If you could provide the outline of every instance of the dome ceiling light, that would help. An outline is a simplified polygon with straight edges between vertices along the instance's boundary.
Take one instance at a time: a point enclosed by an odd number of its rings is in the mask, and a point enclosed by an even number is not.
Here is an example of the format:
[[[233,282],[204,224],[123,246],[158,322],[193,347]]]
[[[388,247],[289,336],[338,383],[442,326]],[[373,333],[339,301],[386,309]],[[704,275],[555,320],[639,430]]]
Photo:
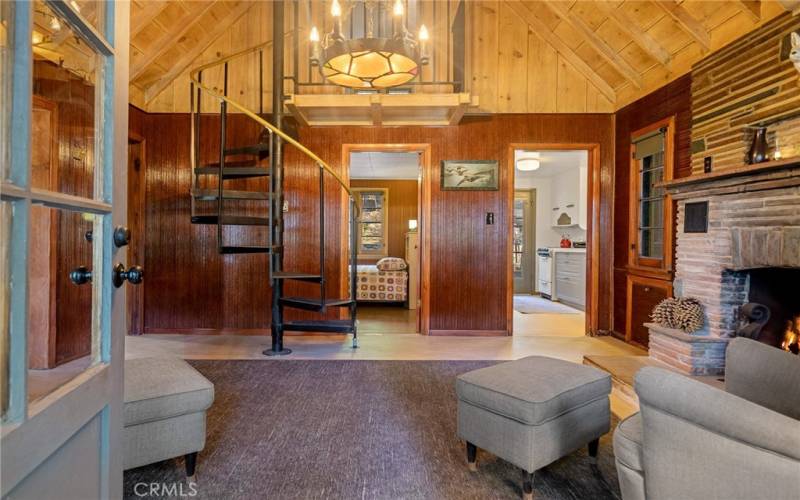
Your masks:
[[[527,152],[521,157],[517,159],[516,164],[516,168],[521,171],[534,171],[540,168],[540,152]]]
[[[354,89],[384,89],[405,84],[414,79],[419,73],[420,66],[427,64],[428,60],[425,56],[427,42],[429,38],[427,28],[422,24],[416,37],[406,29],[406,8],[403,0],[354,0],[347,2],[347,8],[343,9],[339,0],[333,0],[330,13],[333,18],[333,29],[321,39],[316,26],[312,27],[309,38],[312,46],[311,65],[319,67],[323,77],[333,84]],[[363,8],[364,36],[359,38],[347,37],[342,32],[344,11],[351,13],[359,3]],[[391,31],[391,37],[382,36],[384,31]],[[381,29],[390,24],[392,29]]]

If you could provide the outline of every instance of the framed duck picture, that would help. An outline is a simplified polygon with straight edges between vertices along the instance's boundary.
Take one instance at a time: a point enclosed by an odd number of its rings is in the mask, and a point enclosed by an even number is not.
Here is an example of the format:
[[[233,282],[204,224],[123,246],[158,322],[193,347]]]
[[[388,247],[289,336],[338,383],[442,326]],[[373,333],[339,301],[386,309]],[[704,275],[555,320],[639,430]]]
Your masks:
[[[481,191],[494,191],[499,189],[499,165],[497,160],[443,160],[441,164],[441,190],[447,190],[458,191],[462,190]]]

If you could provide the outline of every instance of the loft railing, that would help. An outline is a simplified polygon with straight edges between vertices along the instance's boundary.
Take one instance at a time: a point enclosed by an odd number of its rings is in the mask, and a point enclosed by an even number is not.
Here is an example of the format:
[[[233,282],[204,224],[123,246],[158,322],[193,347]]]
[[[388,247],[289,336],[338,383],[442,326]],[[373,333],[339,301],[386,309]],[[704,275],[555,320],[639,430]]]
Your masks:
[[[194,68],[190,71],[191,119],[191,138],[190,161],[194,168],[200,167],[200,157],[199,152],[201,139],[200,128],[203,97],[211,97],[220,103],[220,155],[218,185],[218,218],[222,220],[224,153],[225,147],[227,114],[230,109],[246,116],[263,127],[270,135],[274,134],[312,160],[319,169],[320,204],[319,209],[320,238],[319,263],[320,276],[324,276],[325,262],[325,174],[330,175],[347,194],[349,198],[349,223],[351,236],[348,242],[352,267],[350,283],[350,295],[355,300],[355,271],[357,260],[355,238],[358,215],[360,211],[359,201],[342,177],[324,160],[291,136],[265,119],[263,102],[264,88],[264,50],[272,45],[274,41],[268,41]],[[229,67],[238,60],[250,54],[258,54],[258,113],[228,95],[229,83]],[[282,229],[282,186],[277,189],[270,189],[269,195],[270,207],[269,220],[271,225],[280,219]],[[215,68],[222,69],[222,88],[203,82],[203,73]],[[200,175],[194,174],[194,188],[200,189]],[[222,224],[218,222],[218,243],[222,237]],[[325,287],[321,286],[321,301],[325,302]],[[196,200],[192,196],[192,213],[194,216]],[[272,238],[273,231],[270,231],[270,247],[273,243]],[[270,272],[272,278],[274,269],[271,263]],[[292,36],[292,32],[287,32],[284,37]],[[275,196],[279,196],[277,203],[281,206],[276,206]],[[271,178],[274,179],[276,172],[272,172]],[[275,152],[270,147],[270,156]]]

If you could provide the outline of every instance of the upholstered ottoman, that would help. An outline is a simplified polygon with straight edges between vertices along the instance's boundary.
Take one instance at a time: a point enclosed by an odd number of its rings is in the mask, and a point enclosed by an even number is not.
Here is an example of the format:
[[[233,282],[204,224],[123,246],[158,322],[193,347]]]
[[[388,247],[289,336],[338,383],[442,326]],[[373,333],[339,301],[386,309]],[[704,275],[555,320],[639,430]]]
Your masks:
[[[124,429],[123,433],[124,451],[124,470],[184,455],[188,477],[194,475],[197,453],[204,448],[206,436],[206,411],[214,400],[214,385],[183,360],[176,358],[140,358],[125,360],[124,387]]]
[[[467,458],[471,469],[475,469],[477,447],[481,448],[523,469],[523,491],[525,497],[532,498],[533,472],[588,444],[590,457],[596,457],[599,438],[610,430],[609,396],[611,389],[610,374],[591,367],[546,357],[533,356],[514,361],[500,364],[466,373],[457,378],[456,387],[458,399],[458,436],[467,442]]]

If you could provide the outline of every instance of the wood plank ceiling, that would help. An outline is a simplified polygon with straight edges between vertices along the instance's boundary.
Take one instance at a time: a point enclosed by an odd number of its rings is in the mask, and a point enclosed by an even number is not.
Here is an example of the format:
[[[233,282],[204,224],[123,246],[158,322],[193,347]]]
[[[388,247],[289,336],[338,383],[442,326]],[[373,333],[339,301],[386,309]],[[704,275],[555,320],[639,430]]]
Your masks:
[[[799,0],[679,0],[547,1],[494,0],[468,2],[468,69],[472,84],[469,90],[479,98],[481,112],[504,113],[560,112],[611,112],[687,73],[695,62],[785,11],[800,11]],[[188,111],[188,68],[271,39],[270,2],[238,1],[133,0],[131,34],[131,102],[150,111]],[[455,4],[458,0],[439,0]],[[243,96],[248,89],[239,89]]]

